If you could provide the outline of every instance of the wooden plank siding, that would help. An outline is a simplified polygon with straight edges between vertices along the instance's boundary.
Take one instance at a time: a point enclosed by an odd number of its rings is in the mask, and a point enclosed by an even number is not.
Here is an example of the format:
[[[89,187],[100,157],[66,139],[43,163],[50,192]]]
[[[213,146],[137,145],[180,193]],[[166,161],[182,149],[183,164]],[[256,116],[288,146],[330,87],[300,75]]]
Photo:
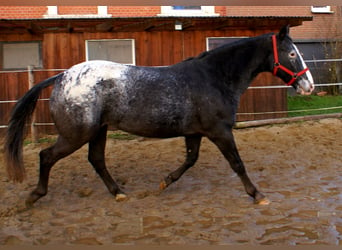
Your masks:
[[[97,39],[135,39],[135,45],[136,65],[152,66],[169,65],[176,63],[190,57],[195,56],[206,50],[206,37],[249,37],[271,32],[277,30],[275,28],[253,29],[239,29],[172,31],[168,30],[162,31],[140,31],[118,32],[50,32],[39,34],[31,34],[27,33],[17,34],[0,34],[0,41],[42,41],[43,61],[43,69],[65,69],[86,60],[86,40]],[[242,97],[239,109],[239,113],[245,113],[271,111],[280,111],[287,110],[286,93],[286,89],[256,89],[248,90]],[[19,99],[28,89],[28,72],[19,73],[11,72],[0,73],[0,101],[15,100]],[[36,112],[36,123],[48,123],[52,122],[49,112],[48,101],[39,101]],[[275,79],[271,74],[264,73],[259,75],[252,85],[257,86],[277,84],[282,84],[279,80]],[[0,125],[6,125],[13,103],[0,103]],[[244,115],[238,116],[238,121],[252,120],[256,119],[277,118],[285,116],[287,114],[269,114],[267,115]],[[41,81],[61,71],[49,72],[43,71],[34,71],[35,84]],[[53,126],[38,126],[39,133],[55,133]],[[50,88],[43,93],[41,98],[48,98],[52,89]],[[4,132],[1,128],[0,132]]]

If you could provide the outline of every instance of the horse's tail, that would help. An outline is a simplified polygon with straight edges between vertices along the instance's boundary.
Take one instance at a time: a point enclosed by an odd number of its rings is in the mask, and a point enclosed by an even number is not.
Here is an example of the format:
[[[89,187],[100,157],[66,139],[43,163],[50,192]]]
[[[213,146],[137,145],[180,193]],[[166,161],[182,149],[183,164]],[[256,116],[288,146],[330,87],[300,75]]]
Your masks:
[[[7,172],[10,180],[12,180],[15,182],[22,182],[25,178],[25,170],[23,162],[23,141],[25,134],[24,130],[26,122],[30,120],[32,116],[34,110],[39,96],[42,90],[47,87],[54,84],[56,79],[63,73],[60,73],[45,80],[31,88],[17,103],[13,109],[10,116],[9,125],[5,136],[4,155],[6,166]]]

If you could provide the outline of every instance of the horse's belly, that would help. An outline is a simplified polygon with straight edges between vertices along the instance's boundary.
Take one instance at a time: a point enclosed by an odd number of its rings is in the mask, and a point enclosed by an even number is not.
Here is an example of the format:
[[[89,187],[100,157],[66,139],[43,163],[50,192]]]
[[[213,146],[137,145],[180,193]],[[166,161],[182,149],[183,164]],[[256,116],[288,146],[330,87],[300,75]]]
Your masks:
[[[179,132],[181,131],[171,129],[169,128],[148,128],[140,129],[124,126],[126,127],[119,128],[120,130],[136,135],[145,137],[156,138],[167,138],[176,137],[184,135],[184,133]]]
[[[126,114],[120,116],[117,111],[112,117],[109,117],[108,123],[114,127],[121,130],[134,134],[147,137],[165,138],[170,137],[174,137],[178,136],[183,135],[186,129],[186,120],[184,116],[178,115],[170,115],[161,113],[157,114],[151,113],[151,110],[146,110],[146,109],[139,112],[128,111]]]

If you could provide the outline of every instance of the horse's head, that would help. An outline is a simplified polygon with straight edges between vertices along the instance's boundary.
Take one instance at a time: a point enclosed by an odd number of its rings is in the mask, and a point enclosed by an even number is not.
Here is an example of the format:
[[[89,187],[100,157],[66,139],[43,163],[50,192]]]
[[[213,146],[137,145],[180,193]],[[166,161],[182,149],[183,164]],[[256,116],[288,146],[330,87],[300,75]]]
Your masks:
[[[298,49],[291,39],[289,35],[289,26],[284,26],[277,35],[272,35],[273,53],[273,74],[281,78],[288,85],[292,85],[296,89],[297,93],[304,95],[310,95],[314,89],[314,82],[312,76],[303,59]]]

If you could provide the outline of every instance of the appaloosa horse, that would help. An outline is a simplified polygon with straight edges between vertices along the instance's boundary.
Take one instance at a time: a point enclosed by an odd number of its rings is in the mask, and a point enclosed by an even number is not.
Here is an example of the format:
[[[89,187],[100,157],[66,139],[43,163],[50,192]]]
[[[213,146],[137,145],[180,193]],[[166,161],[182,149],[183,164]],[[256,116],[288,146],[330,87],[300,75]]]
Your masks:
[[[89,160],[111,193],[118,199],[124,198],[125,194],[111,177],[106,168],[104,155],[107,130],[108,126],[134,134],[147,137],[163,138],[184,136],[187,150],[186,160],[182,166],[167,176],[161,184],[161,189],[166,187],[180,178],[185,171],[194,165],[197,160],[202,136],[206,136],[217,146],[241,179],[247,193],[259,204],[267,204],[268,200],[255,187],[248,176],[235,144],[232,131],[241,94],[247,89],[253,78],[261,72],[271,72],[296,89],[299,94],[310,94],[314,88],[313,79],[298,50],[288,34],[289,30],[287,25],[277,34],[267,34],[238,41],[201,54],[197,57],[166,67],[141,67],[125,65],[106,61],[90,61],[79,64],[34,86],[18,102],[12,112],[5,142],[5,153],[9,178],[15,181],[23,181],[25,175],[22,152],[25,124],[30,119],[40,93],[46,87],[54,85],[50,100],[50,111],[59,136],[54,145],[40,152],[40,175],[37,187],[28,197],[26,203],[29,207],[40,198],[47,194],[50,169],[58,160],[71,154],[85,144],[89,143]]]

